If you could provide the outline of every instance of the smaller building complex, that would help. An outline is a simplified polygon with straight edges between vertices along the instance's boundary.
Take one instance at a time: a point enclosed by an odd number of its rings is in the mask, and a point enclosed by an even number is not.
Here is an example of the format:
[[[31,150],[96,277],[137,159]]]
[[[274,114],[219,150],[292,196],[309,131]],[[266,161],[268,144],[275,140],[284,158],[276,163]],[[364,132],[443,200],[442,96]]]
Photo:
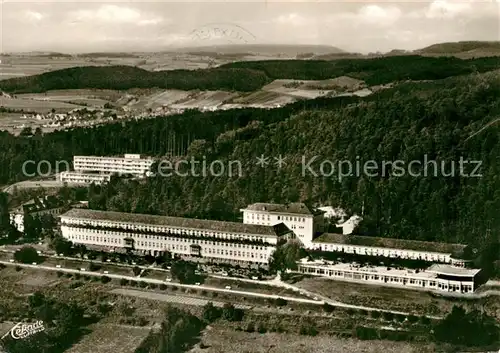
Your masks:
[[[270,256],[278,245],[294,234],[282,223],[272,226],[247,224],[176,217],[160,216],[79,209],[73,209],[60,216],[62,237],[75,243],[96,246],[109,250],[127,250],[139,253],[157,255],[167,252],[184,257],[192,257],[211,261],[247,265],[267,266]]]
[[[439,264],[435,264],[426,270],[419,270],[401,269],[388,267],[370,266],[364,266],[356,264],[350,264],[327,261],[323,260],[309,261],[305,258],[298,262],[298,267],[297,271],[301,273],[326,277],[338,280],[351,281],[362,283],[397,286],[401,286],[416,289],[416,288],[439,291],[465,293],[472,293],[476,287],[476,275],[481,271],[478,269],[471,269],[459,268],[448,265]]]
[[[59,176],[60,181],[70,184],[103,184],[109,182],[111,179],[111,174],[86,173],[70,172],[62,172]]]
[[[59,175],[59,180],[63,182],[81,184],[88,184],[92,183],[101,184],[109,182],[112,174],[125,175],[142,178],[148,174],[155,160],[149,157],[143,157],[139,154],[126,154],[122,157],[104,156],[73,156],[73,172],[64,172]]]
[[[143,177],[150,169],[154,162],[154,159],[148,157],[144,158],[139,154],[126,154],[122,157],[102,156],[74,156],[73,163],[74,170],[78,172],[98,172],[106,174],[111,174],[115,173],[120,174],[129,174],[138,177]]]
[[[45,196],[47,197],[33,199],[25,203],[19,207],[10,212],[10,222],[19,232],[24,232],[25,226],[25,221],[27,216],[34,217],[41,217],[45,215],[51,215],[55,217],[61,213],[65,210],[65,204],[61,200],[54,196]]]

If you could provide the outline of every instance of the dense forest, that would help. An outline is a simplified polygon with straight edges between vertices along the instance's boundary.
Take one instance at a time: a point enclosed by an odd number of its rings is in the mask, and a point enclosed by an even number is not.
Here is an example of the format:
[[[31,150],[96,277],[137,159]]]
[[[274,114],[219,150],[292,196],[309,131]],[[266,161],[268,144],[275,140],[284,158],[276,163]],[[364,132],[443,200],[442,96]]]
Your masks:
[[[232,161],[241,161],[243,174],[239,176],[187,176],[155,177],[139,182],[117,179],[104,188],[92,187],[89,191],[91,208],[216,219],[239,220],[239,208],[253,202],[291,202],[300,200],[313,205],[342,206],[350,212],[364,213],[361,234],[433,241],[463,242],[480,246],[497,240],[500,229],[500,163],[499,124],[495,123],[500,113],[500,82],[498,72],[476,73],[465,76],[453,77],[433,82],[408,82],[364,98],[339,98],[310,100],[273,110],[251,109],[205,113],[190,111],[181,115],[88,128],[80,128],[29,137],[15,137],[5,132],[1,134],[0,180],[3,185],[23,178],[22,165],[27,160],[41,161],[71,160],[74,154],[108,155],[126,153],[140,153],[161,157],[169,151],[168,140],[173,133],[186,144],[187,154],[182,158],[212,161],[219,160],[226,166]],[[434,160],[445,163],[444,172],[437,169],[438,176],[391,175],[391,169],[384,175],[370,176],[366,174],[339,178],[337,174],[316,177],[310,173],[303,174],[302,157],[308,159],[318,156],[312,167],[317,173],[321,160],[360,162],[404,161],[407,165],[410,161]],[[459,175],[459,159],[482,162],[479,171],[482,177],[467,177]],[[256,166],[256,158],[262,154],[270,157],[271,165],[266,168]],[[273,165],[273,157],[286,157],[284,167],[279,170]],[[455,176],[444,176],[451,172],[451,163],[455,163]],[[187,147],[188,135],[197,138]],[[465,172],[471,175],[473,167],[465,166]]]
[[[76,67],[49,72],[33,76],[16,78],[0,81],[0,90],[15,93],[36,93],[59,89],[76,89],[91,88],[123,90],[134,88],[148,88],[155,87],[169,89],[194,90],[223,90],[249,92],[254,91],[276,79],[321,80],[346,75],[363,80],[369,85],[387,84],[393,82],[412,80],[434,80],[477,72],[485,72],[500,68],[500,60],[496,57],[463,60],[452,57],[430,58],[432,57],[412,56],[394,56],[366,59],[346,59],[326,61],[314,60],[286,60],[235,62],[211,69],[189,70],[176,70],[152,72],[128,66],[90,67]]]

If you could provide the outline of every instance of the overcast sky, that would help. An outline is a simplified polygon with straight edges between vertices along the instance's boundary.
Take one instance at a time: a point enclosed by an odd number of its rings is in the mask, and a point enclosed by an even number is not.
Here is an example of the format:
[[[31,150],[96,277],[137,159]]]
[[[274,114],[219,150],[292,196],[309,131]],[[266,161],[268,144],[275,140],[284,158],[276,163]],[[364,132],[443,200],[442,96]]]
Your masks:
[[[401,1],[397,2],[373,1],[355,2],[351,0],[267,1],[259,0],[251,1],[177,1],[159,0],[154,2],[124,1],[118,2],[86,1],[3,0],[1,7],[0,49],[4,52],[40,50],[45,51],[76,52],[126,50],[165,50],[172,46],[208,45],[221,43],[252,43],[321,44],[337,46],[345,50],[361,52],[386,51],[393,49],[416,49],[438,42],[468,40],[499,40],[500,0],[467,0]]]

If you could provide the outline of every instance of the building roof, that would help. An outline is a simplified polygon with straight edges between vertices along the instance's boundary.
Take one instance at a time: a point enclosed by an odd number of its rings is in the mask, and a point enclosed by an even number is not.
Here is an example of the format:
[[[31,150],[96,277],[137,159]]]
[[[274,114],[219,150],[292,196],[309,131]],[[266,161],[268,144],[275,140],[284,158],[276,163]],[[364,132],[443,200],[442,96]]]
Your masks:
[[[471,269],[456,267],[448,265],[438,264],[434,264],[426,271],[438,274],[442,274],[446,275],[455,276],[473,277],[474,276],[482,270],[480,269]]]
[[[188,218],[151,215],[145,214],[127,213],[107,211],[102,211],[86,209],[72,209],[59,217],[64,217],[94,220],[98,220],[142,224],[148,225],[167,226],[179,228],[208,230],[215,231],[221,231],[248,234],[253,234],[263,236],[280,236],[291,232],[286,226],[280,224],[273,226],[258,225],[241,223]]]
[[[296,214],[305,215],[315,215],[325,213],[321,210],[312,210],[303,203],[278,204],[268,203],[255,203],[247,206],[245,210],[258,211],[263,211],[268,212]]]
[[[19,213],[23,213],[27,214],[43,210],[47,210],[64,206],[64,202],[54,196],[50,195],[40,198],[35,198],[23,204],[19,207],[14,210],[14,212]]]
[[[421,241],[391,238],[373,237],[353,235],[348,235],[329,233],[325,233],[313,240],[313,243],[332,243],[350,245],[367,246],[374,247],[398,249],[404,250],[425,251],[450,254],[462,253],[467,246],[462,244],[457,244]]]

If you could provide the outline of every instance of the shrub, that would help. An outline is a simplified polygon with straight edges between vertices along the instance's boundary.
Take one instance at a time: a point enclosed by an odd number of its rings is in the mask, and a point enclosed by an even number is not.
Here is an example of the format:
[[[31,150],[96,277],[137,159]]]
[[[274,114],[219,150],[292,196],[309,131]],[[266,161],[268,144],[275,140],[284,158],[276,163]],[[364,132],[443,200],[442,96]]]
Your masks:
[[[138,266],[134,266],[132,270],[133,270],[133,272],[134,276],[138,276],[141,272],[141,270]]]
[[[369,313],[365,310],[363,309],[361,309],[357,312],[360,312],[358,313],[365,316]]]
[[[259,323],[257,330],[259,333],[263,334],[267,332],[267,329],[263,323]]]
[[[71,273],[66,273],[65,277],[66,276],[68,278],[74,277],[73,276],[73,274]]]
[[[159,287],[160,290],[166,290],[167,288],[168,287],[164,284],[160,284]]]
[[[154,283],[150,283],[149,286],[149,288],[153,289],[157,289],[158,287],[158,285]]]
[[[247,325],[246,329],[245,330],[245,331],[250,333],[255,331],[255,326],[253,322],[249,322]]]
[[[380,311],[373,310],[370,314],[372,318],[377,319],[379,319],[381,315]]]
[[[353,316],[356,312],[354,309],[350,308],[349,307],[346,311],[346,312],[349,316]]]
[[[16,265],[15,270],[19,272],[20,270],[21,272],[22,268],[21,266],[17,266]]]
[[[407,316],[408,321],[411,323],[415,323],[420,319],[416,316],[414,315],[411,315]]]
[[[178,289],[178,287],[177,286],[173,286],[171,287],[172,291],[177,291]]]
[[[395,314],[393,317],[396,321],[401,322],[405,321],[406,317],[405,315],[399,314]]]
[[[111,280],[112,279],[107,276],[102,276],[100,279],[102,283],[109,283]]]
[[[121,279],[120,280],[120,284],[121,286],[125,286],[129,284],[129,281],[127,279],[123,278]]]
[[[334,311],[335,307],[327,303],[324,303],[323,308],[324,311],[328,313],[330,313]]]
[[[235,306],[229,303],[225,303],[222,310],[222,315],[223,319],[230,321],[235,321],[233,318],[235,314]]]
[[[91,277],[87,275],[85,277],[84,275],[84,280],[89,281],[91,280]]]
[[[92,262],[89,265],[88,270],[94,272],[100,270],[101,266],[98,265]]]
[[[19,250],[14,253],[14,259],[18,262],[28,264],[30,264],[34,262],[39,263],[41,259],[41,258],[38,254],[35,248],[27,246],[25,246]]]
[[[392,321],[394,318],[394,314],[390,312],[383,312],[383,316],[384,320],[388,321]]]
[[[275,305],[279,307],[287,305],[287,301],[284,299],[280,297],[277,297],[275,301]]]
[[[77,280],[80,279],[81,279],[81,274],[80,273],[76,273],[74,276]]]
[[[214,306],[212,302],[208,302],[203,308],[203,318],[207,323],[211,323],[218,319],[221,315],[222,313],[220,309]]]
[[[425,325],[429,325],[431,322],[430,318],[429,318],[425,316],[421,316],[420,319],[421,324]]]
[[[65,274],[63,272],[59,271],[55,274],[57,274],[57,277],[61,277]]]
[[[147,283],[143,281],[140,281],[139,283],[139,287],[144,288],[147,286]]]

